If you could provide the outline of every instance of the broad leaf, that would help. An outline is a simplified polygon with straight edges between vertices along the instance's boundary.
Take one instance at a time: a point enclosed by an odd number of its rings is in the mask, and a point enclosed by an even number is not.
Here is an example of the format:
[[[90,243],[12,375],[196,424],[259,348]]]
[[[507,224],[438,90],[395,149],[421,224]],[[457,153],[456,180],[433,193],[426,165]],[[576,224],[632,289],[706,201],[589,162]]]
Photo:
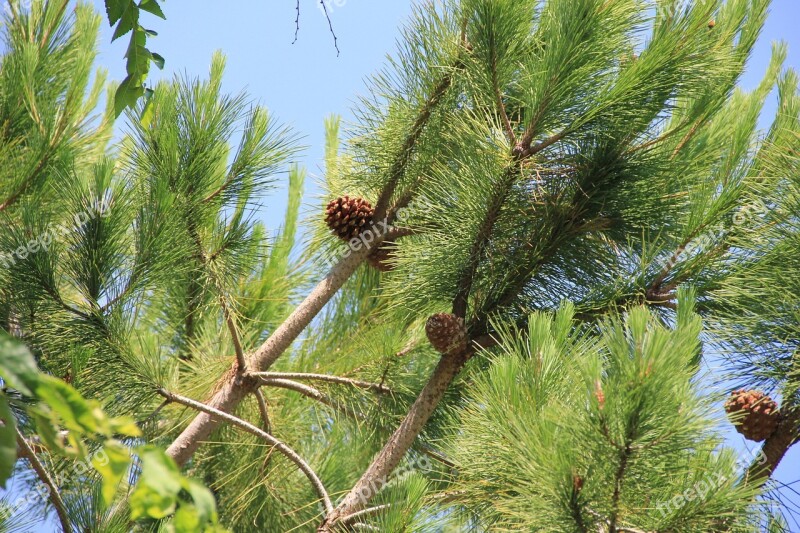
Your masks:
[[[104,457],[97,453],[92,460],[92,466],[102,475],[102,495],[104,504],[108,506],[112,503],[120,485],[127,472],[131,461],[129,449],[117,440],[108,440],[103,447]]]
[[[38,379],[38,370],[34,359],[30,352],[25,345],[3,334],[0,334],[0,376],[7,386],[15,389],[26,395],[31,395],[36,386]]]
[[[157,0],[143,0],[139,5],[139,9],[146,11],[155,15],[163,19],[166,19],[161,7]]]
[[[162,519],[174,513],[177,507],[177,498],[183,487],[182,476],[176,465],[162,450],[149,446],[141,449],[140,454],[142,470],[137,486],[130,499],[131,518],[135,520],[146,517],[154,519]]]
[[[13,414],[4,394],[0,392],[0,487],[5,488],[6,480],[10,477],[13,472],[16,459],[16,426]]]

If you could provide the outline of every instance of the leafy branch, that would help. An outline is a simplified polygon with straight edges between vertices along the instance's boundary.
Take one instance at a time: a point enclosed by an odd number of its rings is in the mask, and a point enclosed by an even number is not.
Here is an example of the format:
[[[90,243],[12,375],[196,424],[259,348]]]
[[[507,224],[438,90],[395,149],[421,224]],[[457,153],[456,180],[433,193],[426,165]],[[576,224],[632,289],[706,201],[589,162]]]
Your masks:
[[[133,108],[138,100],[144,96],[150,97],[152,90],[145,87],[145,81],[150,70],[152,62],[162,70],[165,62],[163,57],[147,48],[147,37],[156,35],[156,33],[143,27],[140,23],[140,17],[142,10],[164,19],[166,18],[158,0],[142,0],[138,3],[134,0],[106,0],[105,3],[109,24],[115,28],[112,41],[131,33],[130,41],[125,55],[127,76],[118,87],[115,96],[114,110],[117,117],[127,108]]]

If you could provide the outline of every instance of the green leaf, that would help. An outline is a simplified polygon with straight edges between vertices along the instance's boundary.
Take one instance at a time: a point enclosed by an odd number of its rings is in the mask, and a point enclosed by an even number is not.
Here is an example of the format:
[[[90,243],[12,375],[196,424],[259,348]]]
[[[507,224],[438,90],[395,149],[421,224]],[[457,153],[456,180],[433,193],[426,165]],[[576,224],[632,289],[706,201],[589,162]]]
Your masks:
[[[116,440],[108,440],[103,447],[103,454],[97,453],[92,460],[92,466],[102,475],[102,495],[105,506],[110,506],[114,499],[120,484],[128,471],[131,459],[129,449],[120,442]]]
[[[146,33],[141,26],[137,26],[132,33],[129,45],[125,55],[128,61],[126,66],[127,74],[143,83],[146,76],[149,71],[152,55],[146,47],[147,37]]]
[[[216,523],[218,519],[215,500],[213,495],[210,490],[198,481],[186,478],[184,487],[191,496],[197,513],[202,524],[210,523]]]
[[[5,381],[6,385],[17,390],[26,395],[31,395],[38,382],[38,370],[34,358],[25,345],[3,334],[0,334],[0,377]]]
[[[199,515],[198,509],[191,505],[182,505],[177,511],[172,522],[175,533],[192,533],[200,531],[204,531],[202,527],[203,523]]]
[[[139,10],[134,1],[132,0],[127,0],[126,5],[122,5],[122,9],[117,20],[119,21],[115,31],[112,37],[112,42],[126,34],[138,26],[139,16]]]
[[[115,116],[119,116],[127,108],[132,108],[135,106],[138,99],[145,94],[145,89],[140,82],[135,81],[132,76],[128,76],[119,86],[115,94]]]
[[[139,9],[154,14],[162,19],[166,19],[165,14],[164,14],[160,5],[156,0],[143,0],[139,5]]]
[[[129,437],[136,437],[141,436],[141,431],[133,418],[127,417],[117,417],[109,420],[111,434]]]
[[[156,53],[151,53],[151,57],[154,64],[155,63],[158,68],[163,70],[163,69],[165,65],[165,59],[160,54]]]
[[[37,396],[48,405],[57,416],[65,428],[78,437],[86,433],[100,433],[106,435],[110,435],[110,427],[106,416],[96,402],[86,400],[72,387],[68,384],[51,376],[42,375],[40,383],[36,390]]]
[[[122,16],[126,8],[131,3],[131,0],[106,0],[105,2],[107,17],[108,15],[109,24],[113,27]]]
[[[154,519],[162,519],[172,514],[176,509],[178,495],[183,487],[183,477],[174,462],[160,449],[151,446],[147,446],[140,449],[139,453],[142,464],[142,472],[135,490],[130,498],[131,518],[135,520],[146,517]]]
[[[8,403],[4,393],[0,393],[0,488],[5,488],[5,484],[8,478],[12,475],[17,458],[16,453],[16,426],[13,414]]]

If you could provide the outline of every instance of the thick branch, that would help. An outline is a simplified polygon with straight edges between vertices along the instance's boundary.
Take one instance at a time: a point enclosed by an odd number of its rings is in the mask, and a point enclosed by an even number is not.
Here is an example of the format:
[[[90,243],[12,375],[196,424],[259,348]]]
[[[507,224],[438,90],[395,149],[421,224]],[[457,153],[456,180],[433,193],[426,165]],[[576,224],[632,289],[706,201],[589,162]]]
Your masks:
[[[363,247],[358,251],[351,250],[331,269],[329,273],[247,361],[248,367],[258,371],[267,371],[317,315],[369,255],[374,247],[379,245],[385,240],[395,238],[391,231],[387,233],[376,233],[372,247]],[[448,72],[437,87],[418,117],[411,132],[391,168],[389,181],[383,190],[377,205],[375,220],[383,220],[393,193],[410,160],[411,153],[432,113],[452,83],[453,73]],[[168,448],[167,453],[180,465],[184,465],[199,447],[201,442],[208,438],[222,422],[202,412],[192,421]],[[246,397],[248,392],[257,388],[256,382],[244,387],[245,381],[239,377],[224,384],[211,400],[209,406],[224,412],[230,412]]]
[[[359,251],[349,253],[336,264],[327,275],[255,353],[250,356],[247,367],[259,371],[266,371],[285,351],[343,285],[370,253],[371,249],[363,248]],[[221,419],[199,414],[168,448],[167,453],[180,465],[184,465],[197,449],[221,423]],[[215,409],[229,413],[247,396],[248,392],[257,388],[257,380],[253,380],[249,387],[244,385],[249,381],[233,379],[225,383],[208,404]],[[377,235],[375,246],[382,241],[382,236]]]
[[[488,338],[473,341],[473,345],[461,354],[443,356],[430,378],[405,418],[367,470],[351,490],[342,500],[334,512],[329,514],[317,531],[330,533],[336,525],[355,513],[365,508],[370,498],[374,497],[376,486],[379,491],[386,481],[408,451],[441,401],[450,385],[469,359],[479,347],[483,347],[492,343]],[[481,344],[484,339],[487,344]]]
[[[296,465],[306,476],[321,499],[327,512],[333,509],[331,500],[322,482],[310,466],[293,450],[282,442],[271,435],[251,424],[234,416],[193,400],[162,389],[158,391],[165,399],[187,406],[202,412],[212,417],[220,419],[264,440]]]
[[[34,452],[21,432],[17,428],[17,446],[21,456],[29,461],[31,466],[41,481],[47,486],[49,497],[55,508],[61,524],[64,533],[72,533],[73,529],[69,520],[69,516],[65,505],[59,493],[59,489]]]

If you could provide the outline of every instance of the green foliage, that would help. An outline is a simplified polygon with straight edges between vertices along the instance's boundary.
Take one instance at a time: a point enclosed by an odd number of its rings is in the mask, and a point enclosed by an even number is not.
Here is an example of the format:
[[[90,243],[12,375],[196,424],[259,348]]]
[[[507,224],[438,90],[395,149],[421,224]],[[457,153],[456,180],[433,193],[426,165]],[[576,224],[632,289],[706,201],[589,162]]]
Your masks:
[[[475,513],[486,530],[565,531],[590,531],[615,526],[647,531],[713,531],[724,520],[742,522],[727,531],[752,531],[748,524],[759,512],[752,507],[752,491],[736,485],[738,474],[734,450],[720,448],[720,438],[714,434],[713,398],[703,394],[695,379],[701,324],[698,316],[689,317],[672,330],[666,328],[644,308],[632,308],[624,320],[613,318],[589,330],[574,319],[574,309],[568,304],[554,315],[532,314],[524,333],[508,327],[500,327],[501,352],[491,358],[491,366],[472,386],[467,404],[454,421],[454,436],[447,448],[461,475],[452,490],[466,490],[466,511]],[[680,305],[692,306],[685,298]]]
[[[153,447],[144,447],[139,450],[139,457],[142,463],[142,468],[136,488],[130,497],[131,519],[136,520],[146,518],[158,520],[175,515],[165,530],[177,533],[224,531],[216,526],[218,519],[213,495],[203,486],[197,482],[186,478],[182,475],[172,460],[167,457],[163,450]]]
[[[145,29],[140,23],[141,12],[147,12],[163,19],[166,19],[158,0],[105,0],[106,10],[109,23],[114,30],[112,41],[131,33],[130,41],[125,55],[127,76],[117,88],[114,101],[114,108],[116,116],[120,116],[128,108],[133,109],[139,99],[146,95],[149,100],[153,94],[152,89],[146,89],[145,82],[152,63],[163,70],[165,59],[160,55],[150,51],[147,47],[147,37],[157,35],[153,31]]]
[[[34,391],[37,403],[28,409],[26,415],[36,420],[37,435],[51,454],[78,461],[89,461],[100,475],[104,508],[110,507],[120,495],[120,486],[125,486],[134,453],[142,468],[136,486],[129,499],[131,521],[146,519],[159,520],[172,517],[165,530],[183,533],[225,531],[217,526],[218,518],[214,496],[203,485],[182,475],[172,460],[161,450],[152,446],[142,446],[132,449],[115,439],[141,437],[141,431],[130,418],[108,418],[96,401],[86,400],[70,385],[38,371],[32,355],[20,342],[3,337],[0,346],[0,379],[4,387],[0,400],[0,481],[3,486],[13,471],[17,458],[17,424],[6,397],[6,391],[11,388],[29,395]],[[102,447],[90,454],[87,439],[102,440]],[[0,525],[8,517],[0,517]]]
[[[210,493],[188,478],[160,452],[197,413],[160,400],[161,388],[205,402],[231,379],[237,349],[251,354],[282,324],[296,303],[346,250],[324,225],[320,207],[339,195],[363,196],[408,234],[391,242],[391,273],[360,266],[325,310],[269,371],[289,373],[260,387],[264,404],[249,394],[231,413],[259,426],[296,451],[316,471],[333,500],[351,488],[409,410],[442,357],[427,344],[423,325],[432,312],[463,313],[471,337],[491,346],[474,355],[454,381],[398,470],[372,487],[371,508],[354,525],[386,531],[523,530],[760,531],[782,525],[740,480],[745,463],[720,443],[717,397],[700,390],[703,355],[724,347],[736,379],[781,390],[782,407],[791,406],[800,384],[797,305],[798,255],[800,101],[797,74],[784,68],[786,47],[777,44],[760,86],[748,92],[736,86],[766,17],[769,1],[473,0],[419,3],[397,50],[355,107],[355,124],[327,120],[323,184],[303,233],[300,212],[306,171],[292,164],[298,138],[246,95],[221,91],[225,59],[215,54],[207,80],[181,77],[160,84],[145,102],[145,76],[158,56],[148,51],[141,11],[163,16],[156,0],[106,2],[116,38],[129,34],[128,77],[116,94],[115,112],[127,109],[127,136],[108,151],[108,120],[89,120],[104,82],[88,87],[98,21],[87,7],[65,16],[50,1],[8,18],[8,50],[0,68],[0,175],[0,326],[30,348],[25,364],[2,358],[0,372],[14,390],[0,395],[2,476],[11,473],[13,426],[38,437],[76,527],[83,531],[128,531],[131,514],[141,529],[212,532],[220,520],[237,531],[314,530],[321,520],[320,498],[291,461],[253,436],[226,425],[208,437],[188,468],[219,500],[219,519]],[[289,204],[281,228],[266,228],[255,216],[284,177]],[[781,109],[766,134],[756,128],[765,103],[777,86]],[[94,472],[77,471],[74,465],[90,456]]]

